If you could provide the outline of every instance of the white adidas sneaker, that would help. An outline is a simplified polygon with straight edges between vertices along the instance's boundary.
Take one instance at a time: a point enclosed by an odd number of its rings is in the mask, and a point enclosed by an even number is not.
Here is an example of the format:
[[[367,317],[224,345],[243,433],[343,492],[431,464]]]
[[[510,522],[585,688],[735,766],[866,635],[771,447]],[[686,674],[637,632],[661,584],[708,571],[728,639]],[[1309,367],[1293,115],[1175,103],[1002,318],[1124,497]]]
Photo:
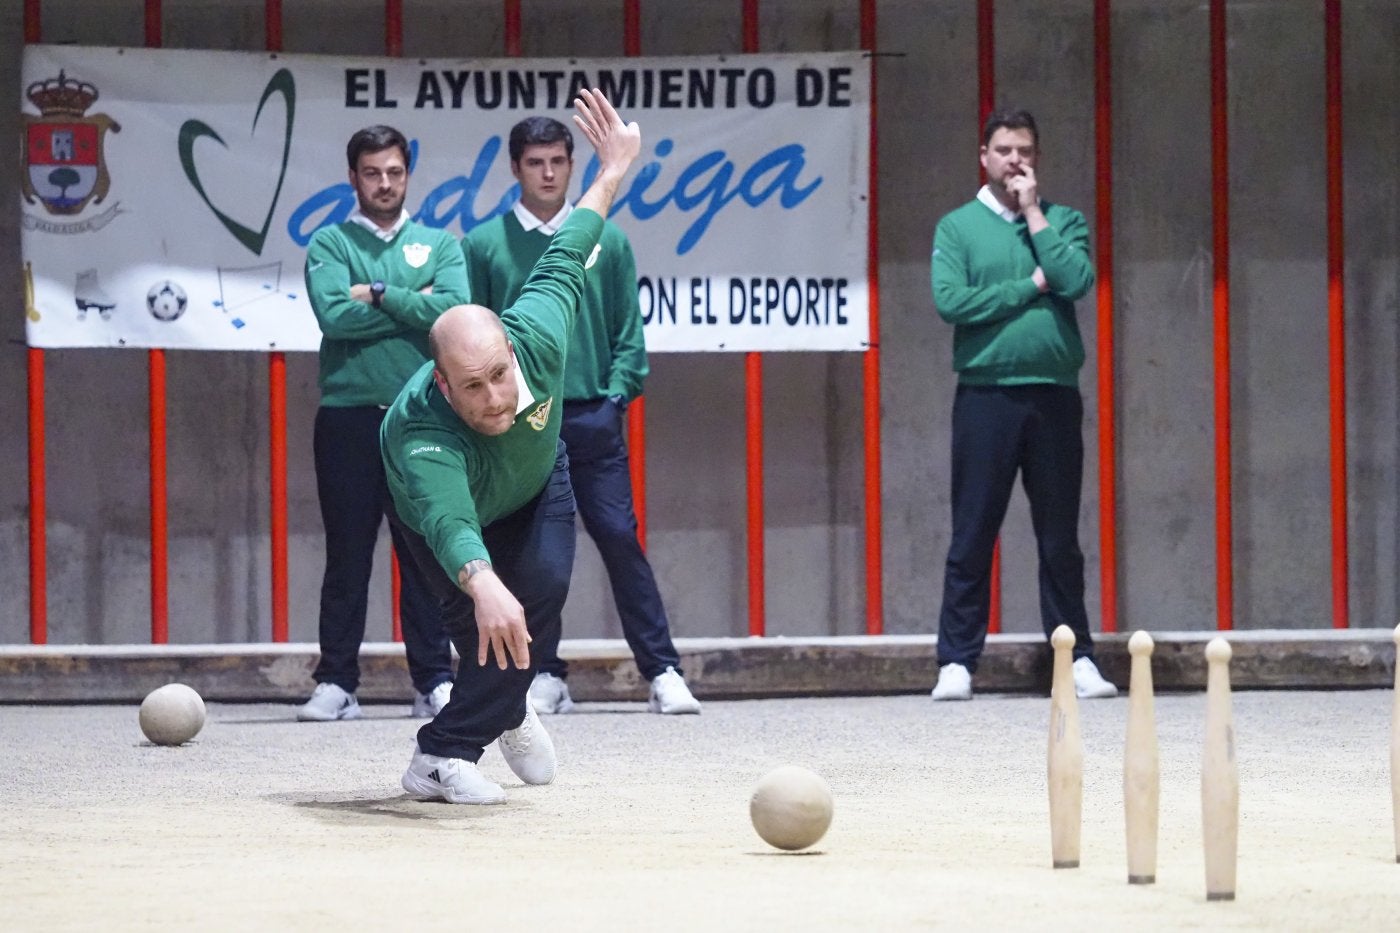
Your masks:
[[[571,712],[574,704],[571,698],[567,683],[564,679],[550,673],[540,672],[534,678],[528,692],[528,702],[538,714],[559,714]]]
[[[421,797],[442,799],[455,804],[490,805],[506,803],[506,795],[502,788],[482,775],[475,764],[463,759],[442,757],[423,753],[415,742],[415,750],[409,766],[401,780],[401,785],[406,792]]]
[[[963,701],[972,699],[972,687],[971,674],[964,665],[955,663],[941,665],[937,682],[931,693],[932,699],[936,701]]]
[[[332,683],[324,682],[317,685],[308,701],[298,708],[296,719],[300,721],[320,721],[351,720],[361,718],[361,710],[355,695]]]
[[[499,737],[498,746],[509,767],[525,783],[533,785],[545,785],[552,782],[557,772],[557,757],[553,743],[533,707],[527,701],[525,718],[518,728],[506,731]]]
[[[449,681],[440,684],[427,694],[417,694],[410,715],[414,718],[434,718],[447,704],[450,699],[453,683]]]
[[[1103,698],[1113,698],[1119,694],[1116,686],[1104,679],[1092,659],[1084,656],[1074,661],[1072,667],[1073,677],[1077,697],[1082,699]]]
[[[701,713],[700,703],[693,695],[681,674],[672,667],[667,667],[666,670],[651,680],[649,707],[651,712],[669,715]]]

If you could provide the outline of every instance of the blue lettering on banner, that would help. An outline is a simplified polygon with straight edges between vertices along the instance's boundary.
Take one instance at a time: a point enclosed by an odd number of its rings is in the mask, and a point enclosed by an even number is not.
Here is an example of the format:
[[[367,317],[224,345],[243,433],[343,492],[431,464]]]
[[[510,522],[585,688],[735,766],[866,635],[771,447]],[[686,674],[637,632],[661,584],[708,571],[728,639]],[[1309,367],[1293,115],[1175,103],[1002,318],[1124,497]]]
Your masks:
[[[674,150],[673,140],[663,137],[654,148],[656,158],[641,166],[629,187],[615,201],[612,214],[627,210],[640,221],[646,221],[669,209],[696,216],[675,246],[677,256],[686,254],[701,242],[716,217],[737,199],[754,209],[774,198],[783,209],[792,210],[812,195],[825,181],[821,176],[805,180],[805,147],[795,143],[779,146],[742,171],[722,149],[704,153],[680,170],[669,187],[650,200],[651,190],[663,174],[663,160]],[[456,223],[463,233],[510,210],[519,195],[519,185],[513,185],[482,215],[475,214],[475,204],[491,168],[503,149],[499,135],[486,139],[468,175],[449,178],[427,193],[413,218],[429,227],[446,228]],[[319,228],[344,222],[355,205],[354,187],[342,182],[313,193],[292,211],[288,221],[288,236],[303,248]],[[599,168],[595,155],[584,169],[581,191],[588,188]],[[418,140],[411,142],[411,165],[417,162]]]

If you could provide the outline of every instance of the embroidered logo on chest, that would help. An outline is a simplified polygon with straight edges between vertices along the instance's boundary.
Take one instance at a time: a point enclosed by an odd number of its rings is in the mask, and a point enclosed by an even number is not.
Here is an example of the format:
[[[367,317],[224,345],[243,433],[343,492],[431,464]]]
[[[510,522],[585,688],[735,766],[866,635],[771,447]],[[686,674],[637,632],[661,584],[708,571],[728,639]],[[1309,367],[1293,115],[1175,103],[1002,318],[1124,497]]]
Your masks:
[[[428,260],[432,249],[430,245],[418,243],[408,243],[403,246],[404,259],[411,268],[421,268]]]
[[[538,431],[542,431],[547,425],[552,407],[553,398],[551,397],[539,406],[527,417],[527,421],[534,430]]]

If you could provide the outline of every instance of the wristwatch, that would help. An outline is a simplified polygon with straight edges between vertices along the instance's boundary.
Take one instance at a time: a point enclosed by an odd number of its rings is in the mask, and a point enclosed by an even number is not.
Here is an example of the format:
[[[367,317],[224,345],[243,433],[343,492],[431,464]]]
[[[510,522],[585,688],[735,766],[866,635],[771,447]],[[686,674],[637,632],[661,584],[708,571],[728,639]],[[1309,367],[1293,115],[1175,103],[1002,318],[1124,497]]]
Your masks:
[[[385,283],[381,280],[376,280],[370,284],[371,303],[373,307],[380,308],[382,299],[386,289]]]

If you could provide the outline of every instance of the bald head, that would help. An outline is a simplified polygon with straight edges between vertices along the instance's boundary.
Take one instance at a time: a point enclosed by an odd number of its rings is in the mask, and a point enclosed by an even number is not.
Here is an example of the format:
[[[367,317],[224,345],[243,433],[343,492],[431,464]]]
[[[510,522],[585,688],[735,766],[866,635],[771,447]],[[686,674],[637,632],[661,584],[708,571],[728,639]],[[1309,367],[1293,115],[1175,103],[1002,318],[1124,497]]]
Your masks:
[[[451,307],[441,315],[430,328],[428,337],[430,354],[436,365],[441,367],[445,353],[451,353],[462,348],[496,340],[505,343],[507,339],[503,325],[494,311],[481,305],[467,304]]]
[[[429,347],[434,363],[435,383],[456,414],[473,430],[491,436],[505,433],[514,422],[518,397],[513,350],[501,320],[492,310],[479,305],[458,305],[447,310],[434,322],[429,332]]]

